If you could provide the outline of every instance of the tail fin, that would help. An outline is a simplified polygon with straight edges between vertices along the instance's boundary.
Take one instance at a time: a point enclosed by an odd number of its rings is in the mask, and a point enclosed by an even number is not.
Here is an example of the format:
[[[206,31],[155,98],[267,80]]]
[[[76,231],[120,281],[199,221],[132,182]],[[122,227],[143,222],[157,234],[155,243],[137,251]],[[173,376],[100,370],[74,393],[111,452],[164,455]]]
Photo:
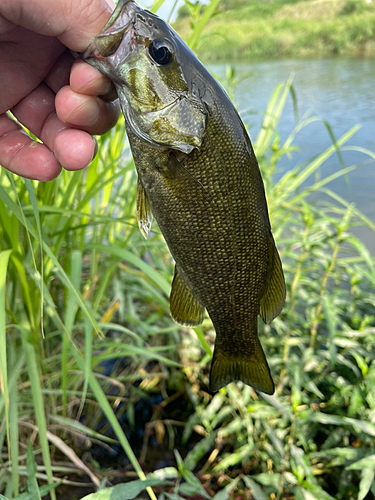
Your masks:
[[[210,378],[210,388],[213,392],[217,391],[229,383],[236,380],[240,380],[257,390],[272,395],[274,392],[274,385],[266,358],[258,338],[256,338],[255,350],[250,357],[244,353],[240,355],[229,354],[221,349],[218,345],[215,349],[211,367]]]

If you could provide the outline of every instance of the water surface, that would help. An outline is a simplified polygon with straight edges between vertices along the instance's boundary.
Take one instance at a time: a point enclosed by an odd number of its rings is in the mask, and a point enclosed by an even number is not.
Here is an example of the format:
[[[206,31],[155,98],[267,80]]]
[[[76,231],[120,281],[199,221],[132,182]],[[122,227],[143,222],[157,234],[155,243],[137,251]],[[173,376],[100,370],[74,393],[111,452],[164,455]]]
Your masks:
[[[309,113],[329,122],[337,139],[355,125],[359,124],[362,128],[345,144],[365,148],[375,152],[375,60],[365,59],[326,59],[322,60],[294,60],[259,62],[248,64],[235,64],[236,74],[241,75],[251,72],[251,76],[237,85],[235,93],[235,103],[241,114],[245,113],[245,118],[249,126],[250,137],[255,140],[269,99],[275,87],[279,82],[286,81],[292,72],[294,76],[294,87],[297,95],[299,116]],[[343,178],[332,182],[328,187],[353,204],[375,222],[375,163],[362,153],[354,152],[342,152],[346,166],[354,164],[362,165],[349,175],[349,187]],[[333,143],[322,121],[310,125],[298,134],[294,143],[301,150],[293,154],[291,159],[284,158],[280,164],[281,170],[291,168],[309,159],[323,151]],[[295,119],[291,97],[289,97],[279,127],[281,141],[285,140],[295,127]],[[364,241],[375,256],[375,233],[367,229],[354,229],[355,234]],[[336,171],[341,167],[335,154],[321,168],[322,178]],[[225,65],[210,65],[209,69],[218,75],[225,76]]]

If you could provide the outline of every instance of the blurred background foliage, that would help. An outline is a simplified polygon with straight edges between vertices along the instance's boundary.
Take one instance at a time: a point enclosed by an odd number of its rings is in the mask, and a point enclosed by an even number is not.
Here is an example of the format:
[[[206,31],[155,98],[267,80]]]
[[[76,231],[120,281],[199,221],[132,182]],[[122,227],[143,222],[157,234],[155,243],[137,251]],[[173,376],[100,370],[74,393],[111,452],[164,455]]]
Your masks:
[[[178,327],[170,318],[168,298],[173,270],[172,260],[155,221],[147,241],[140,235],[135,218],[136,176],[122,117],[114,129],[99,139],[99,154],[84,172],[64,172],[54,182],[40,183],[16,177],[0,169],[0,449],[0,499],[35,500],[48,494],[53,499],[153,498],[162,500],[186,498],[302,500],[325,499],[361,500],[375,496],[375,272],[373,255],[351,229],[362,224],[375,231],[375,224],[330,189],[329,182],[358,168],[344,165],[340,150],[359,129],[354,127],[337,140],[327,124],[332,146],[280,175],[279,161],[298,149],[298,133],[317,118],[298,119],[286,140],[282,142],[277,130],[289,94],[296,107],[296,94],[291,80],[277,85],[269,101],[259,133],[253,142],[263,175],[275,239],[282,258],[287,286],[287,303],[282,313],[269,327],[259,322],[260,335],[276,384],[275,396],[261,395],[241,383],[231,384],[214,395],[208,392],[208,376],[215,334],[209,318],[196,330]],[[199,10],[189,42],[198,47],[204,27],[217,9],[217,0]],[[229,66],[223,85],[231,94],[239,78]],[[337,172],[325,177],[322,168],[331,157],[337,157]],[[248,2],[221,2],[220,9],[250,8]],[[190,3],[180,16],[192,14]],[[375,154],[365,150],[367,157],[374,159]]]
[[[208,62],[245,61],[256,58],[283,57],[330,57],[339,55],[344,56],[375,56],[375,2],[371,0],[221,0],[218,9],[208,22],[209,31],[201,38],[197,47],[198,56]],[[188,37],[195,29],[196,24],[207,8],[204,3],[187,1],[180,7],[175,28],[184,37]]]

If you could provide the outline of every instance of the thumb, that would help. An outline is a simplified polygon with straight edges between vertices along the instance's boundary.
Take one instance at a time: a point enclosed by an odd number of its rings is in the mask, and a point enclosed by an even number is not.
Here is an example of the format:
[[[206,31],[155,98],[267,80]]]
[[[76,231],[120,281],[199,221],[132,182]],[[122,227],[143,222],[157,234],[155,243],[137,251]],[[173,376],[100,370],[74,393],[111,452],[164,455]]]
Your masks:
[[[79,52],[85,50],[94,36],[98,34],[106,23],[115,7],[113,0],[61,0],[57,1],[45,0],[0,0],[0,16],[14,24],[43,35],[56,37],[69,49]]]

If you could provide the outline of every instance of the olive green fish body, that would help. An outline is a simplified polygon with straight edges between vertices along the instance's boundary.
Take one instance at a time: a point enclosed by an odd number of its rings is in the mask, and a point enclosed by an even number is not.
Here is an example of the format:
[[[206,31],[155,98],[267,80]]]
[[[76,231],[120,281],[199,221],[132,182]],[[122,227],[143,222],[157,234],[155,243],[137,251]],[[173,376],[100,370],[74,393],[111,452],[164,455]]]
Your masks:
[[[248,140],[232,140],[237,137],[247,138],[236,113],[228,114],[232,119],[223,120],[224,113],[213,114],[208,121],[205,138],[199,150],[194,150],[189,155],[169,151],[155,159],[155,152],[151,147],[147,153],[144,143],[136,137],[129,136],[139,176],[150,201],[151,208],[174,259],[179,276],[203,308],[207,309],[216,331],[215,354],[211,374],[211,389],[216,390],[232,380],[241,379],[264,392],[273,392],[273,386],[257,334],[257,319],[260,309],[260,301],[265,292],[272,255],[275,250],[267,211],[263,185],[253,151]],[[177,296],[171,308],[174,319],[180,323],[190,325],[198,323],[190,319],[183,310],[178,315],[179,302],[185,300],[184,296]],[[246,376],[246,365],[254,358],[254,373]],[[223,104],[231,106],[225,99]],[[256,362],[260,356],[263,362]],[[229,367],[227,371],[219,368]]]
[[[141,230],[146,235],[150,227],[152,213],[158,223],[176,264],[170,300],[172,318],[181,324],[194,326],[201,323],[206,308],[216,330],[215,348],[210,377],[211,390],[216,390],[233,380],[241,380],[259,390],[271,394],[274,388],[268,366],[257,335],[257,318],[259,314],[269,323],[280,311],[285,300],[285,285],[280,261],[271,232],[263,184],[258,166],[250,141],[238,114],[224,91],[171,29],[155,16],[139,8],[132,2],[122,2],[127,24],[132,18],[130,37],[137,46],[137,50],[129,50],[129,40],[125,40],[130,54],[123,64],[122,72],[107,69],[100,55],[94,54],[100,61],[97,66],[115,81],[124,113],[127,131],[138,174],[137,212]],[[172,60],[159,65],[145,60],[154,55],[158,61],[161,52],[160,39],[172,53]],[[101,33],[115,29],[110,21]],[[118,20],[122,7],[118,8],[113,17]],[[114,22],[117,34],[122,27]],[[159,81],[155,68],[162,74]],[[168,82],[172,90],[165,91]],[[151,46],[154,39],[156,48]]]

